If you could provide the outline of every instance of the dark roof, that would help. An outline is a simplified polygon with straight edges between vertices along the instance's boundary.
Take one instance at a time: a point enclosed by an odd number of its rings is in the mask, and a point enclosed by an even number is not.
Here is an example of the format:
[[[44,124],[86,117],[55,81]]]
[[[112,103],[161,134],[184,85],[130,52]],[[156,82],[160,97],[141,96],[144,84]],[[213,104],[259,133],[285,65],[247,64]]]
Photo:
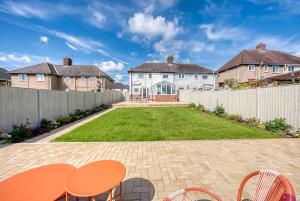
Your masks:
[[[207,68],[203,67],[193,64],[179,64],[155,63],[145,63],[143,64],[138,66],[128,71],[129,72],[140,72],[159,73],[212,73],[212,70],[211,70]]]
[[[269,77],[265,79],[267,82],[278,81],[290,81],[295,80],[296,82],[296,80],[300,81],[300,70],[297,71],[288,73],[274,76]]]
[[[232,68],[236,67],[242,64],[261,64],[262,61],[264,63],[262,64],[274,65],[295,64],[300,64],[300,57],[295,56],[290,54],[278,51],[272,50],[244,50],[234,57],[228,62],[218,69],[218,73],[226,70]]]
[[[48,63],[44,62],[46,63],[44,63],[33,65],[26,67],[18,69],[11,71],[10,71],[7,73],[14,74],[18,74],[22,73],[27,74],[48,74],[57,75],[57,72],[55,68],[52,64]]]
[[[73,65],[69,66],[59,65],[55,65],[48,63],[42,63],[40,64],[34,65],[23,68],[17,69],[8,73],[13,74],[18,74],[22,73],[27,74],[40,74],[38,73],[44,74],[48,74],[62,76],[103,76],[113,81],[113,79],[99,68],[97,66],[93,65]]]
[[[0,80],[10,80],[11,78],[11,76],[7,73],[8,71],[6,69],[2,68],[0,68]]]
[[[127,85],[125,85],[121,83],[113,83],[113,89],[127,89],[130,87]]]

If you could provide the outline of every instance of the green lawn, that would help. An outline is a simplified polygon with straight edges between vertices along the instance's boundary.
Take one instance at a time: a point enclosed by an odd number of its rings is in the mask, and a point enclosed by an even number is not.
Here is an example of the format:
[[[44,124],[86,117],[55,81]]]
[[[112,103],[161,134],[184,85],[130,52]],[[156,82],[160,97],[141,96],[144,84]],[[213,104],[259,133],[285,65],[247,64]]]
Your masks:
[[[216,117],[210,114],[199,112],[193,109],[182,107],[164,107],[162,108],[120,108],[106,114],[88,123],[77,128],[66,134],[55,139],[54,141],[73,142],[109,141],[142,141],[165,140],[193,140],[216,139],[229,139],[252,138],[271,138],[278,137],[276,134],[263,130],[238,123],[228,120]]]

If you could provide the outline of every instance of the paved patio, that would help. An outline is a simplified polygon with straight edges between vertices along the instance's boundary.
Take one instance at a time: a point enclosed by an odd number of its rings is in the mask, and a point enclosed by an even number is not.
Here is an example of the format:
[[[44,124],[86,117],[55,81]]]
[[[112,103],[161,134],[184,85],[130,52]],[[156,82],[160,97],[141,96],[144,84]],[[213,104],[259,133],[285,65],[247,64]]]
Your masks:
[[[300,193],[300,140],[296,139],[274,139],[270,140],[242,140],[196,141],[131,142],[75,143],[30,143],[16,144],[0,148],[0,181],[19,172],[35,167],[52,163],[69,163],[78,167],[95,160],[110,159],[118,160],[122,162],[126,165],[127,171],[125,181],[125,200],[160,200],[171,192],[187,186],[199,186],[213,191],[220,195],[223,200],[235,200],[237,189],[242,178],[249,172],[254,170],[267,168],[279,171],[287,176],[295,186],[296,193]]]

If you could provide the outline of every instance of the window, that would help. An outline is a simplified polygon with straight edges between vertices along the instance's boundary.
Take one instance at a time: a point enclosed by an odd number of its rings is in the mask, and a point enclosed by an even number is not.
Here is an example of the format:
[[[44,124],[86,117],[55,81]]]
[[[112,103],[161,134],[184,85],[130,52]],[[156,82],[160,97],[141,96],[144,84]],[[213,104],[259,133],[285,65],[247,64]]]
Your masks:
[[[134,93],[138,93],[139,92],[139,88],[134,88]]]
[[[195,74],[195,79],[199,78],[198,77],[198,74]]]
[[[44,74],[36,74],[36,80],[39,81],[44,81]]]
[[[65,83],[69,83],[70,81],[70,77],[65,77],[63,78],[64,82]]]
[[[162,94],[166,94],[167,90],[167,89],[166,85],[162,85]]]
[[[255,71],[255,66],[253,65],[248,65],[248,71]]]
[[[168,78],[168,74],[163,74],[163,78]]]
[[[149,74],[149,78],[151,79],[152,78],[152,74],[150,72]]]
[[[268,72],[268,65],[265,65],[263,66],[264,72]]]
[[[294,66],[288,66],[288,72],[294,72]]]
[[[139,79],[143,79],[144,75],[143,73],[138,73],[138,77]]]
[[[81,77],[80,80],[81,83],[84,83],[86,81],[85,78],[86,77]]]
[[[95,83],[96,81],[96,77],[90,77],[90,81],[91,83]]]
[[[279,73],[279,66],[272,66],[272,72],[275,73]]]
[[[176,89],[175,85],[172,84],[165,81],[163,81],[156,85],[156,94],[159,95],[172,95],[176,94]]]
[[[176,86],[172,85],[172,94],[173,94],[177,93],[175,91],[175,87]]]
[[[179,78],[182,79],[184,78],[184,74],[179,74]]]
[[[203,80],[207,80],[208,76],[207,75],[203,75],[202,78]]]
[[[226,77],[227,76],[229,75],[229,71],[227,69],[225,72]]]
[[[28,77],[27,78],[27,74],[19,74],[18,76],[20,81],[26,81]]]
[[[161,85],[157,85],[157,94],[160,95],[161,93]]]

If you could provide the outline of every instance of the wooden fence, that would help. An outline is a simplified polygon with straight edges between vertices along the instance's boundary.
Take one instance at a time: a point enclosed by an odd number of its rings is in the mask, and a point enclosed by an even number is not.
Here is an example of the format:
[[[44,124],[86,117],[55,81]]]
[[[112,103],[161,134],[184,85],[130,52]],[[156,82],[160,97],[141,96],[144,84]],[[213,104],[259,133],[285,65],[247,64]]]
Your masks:
[[[268,121],[278,117],[286,118],[287,122],[296,128],[300,128],[300,85],[289,85],[287,86],[261,88],[241,90],[206,91],[180,90],[179,95],[180,101],[204,105],[205,108],[212,110],[218,105],[222,105],[229,114],[238,114],[246,118],[256,117],[258,119],[262,122]]]
[[[103,92],[86,92],[72,91],[68,92],[62,91],[46,90],[30,89],[6,87],[0,87],[0,131],[7,132],[11,131],[13,125],[17,125],[24,124],[28,121],[33,128],[39,126],[41,119],[52,120],[61,115],[66,115],[72,113],[77,109],[82,110],[86,110],[102,104],[110,105],[117,102],[124,100],[124,98],[121,92],[113,90],[106,90]]]

